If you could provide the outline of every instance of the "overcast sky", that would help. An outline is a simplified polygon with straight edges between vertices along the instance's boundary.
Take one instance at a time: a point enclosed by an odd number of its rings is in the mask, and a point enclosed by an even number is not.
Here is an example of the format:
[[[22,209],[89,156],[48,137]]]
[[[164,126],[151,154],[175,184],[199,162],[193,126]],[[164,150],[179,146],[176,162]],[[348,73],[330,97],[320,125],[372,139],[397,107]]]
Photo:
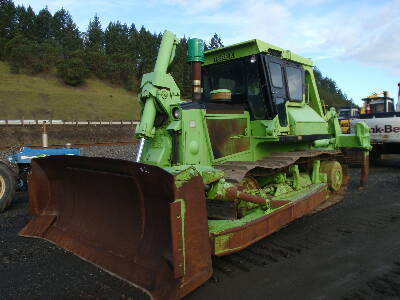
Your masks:
[[[220,35],[225,45],[257,38],[311,58],[323,74],[335,80],[340,88],[357,103],[361,103],[360,99],[372,93],[387,90],[397,99],[397,84],[400,80],[400,0],[384,1],[371,1],[351,0],[347,1],[331,0],[257,0],[238,1],[218,0],[150,0],[144,1],[125,0],[15,0],[15,4],[31,5],[36,12],[47,5],[52,13],[63,7],[70,12],[81,31],[86,30],[89,20],[97,13],[105,28],[109,21],[119,21],[129,24],[134,23],[138,29],[143,25],[152,32],[161,32],[168,28],[179,36],[199,37],[208,40],[215,32]]]

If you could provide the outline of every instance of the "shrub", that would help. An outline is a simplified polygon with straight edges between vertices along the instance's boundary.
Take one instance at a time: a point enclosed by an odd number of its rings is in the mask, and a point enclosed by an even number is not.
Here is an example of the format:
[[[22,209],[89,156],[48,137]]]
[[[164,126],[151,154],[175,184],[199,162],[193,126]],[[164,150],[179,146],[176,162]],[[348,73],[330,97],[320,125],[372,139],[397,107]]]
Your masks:
[[[59,64],[57,68],[57,73],[60,78],[62,78],[65,83],[72,86],[77,86],[83,84],[89,76],[89,71],[81,58],[71,58],[70,59],[66,59]]]

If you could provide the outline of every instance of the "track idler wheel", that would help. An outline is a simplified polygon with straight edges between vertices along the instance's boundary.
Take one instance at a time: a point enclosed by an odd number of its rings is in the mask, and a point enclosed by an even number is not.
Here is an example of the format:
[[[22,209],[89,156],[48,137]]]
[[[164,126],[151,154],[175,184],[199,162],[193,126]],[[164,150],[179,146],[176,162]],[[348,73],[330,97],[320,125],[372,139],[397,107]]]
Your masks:
[[[341,164],[337,161],[324,161],[322,162],[321,163],[320,172],[323,173],[327,174],[327,179],[328,185],[330,190],[337,192],[341,187],[343,179],[343,172]]]

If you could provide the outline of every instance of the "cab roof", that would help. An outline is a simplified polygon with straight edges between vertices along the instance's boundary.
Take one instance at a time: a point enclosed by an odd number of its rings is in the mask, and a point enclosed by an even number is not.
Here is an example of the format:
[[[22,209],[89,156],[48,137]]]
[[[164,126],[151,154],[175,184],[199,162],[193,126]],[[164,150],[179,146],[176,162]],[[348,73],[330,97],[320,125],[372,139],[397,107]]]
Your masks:
[[[205,61],[204,65],[208,65],[231,60],[260,53],[268,54],[282,58],[282,59],[302,64],[302,65],[313,66],[313,63],[311,59],[303,57],[292,52],[265,42],[261,41],[257,39],[253,39],[248,41],[235,44],[225,47],[209,50],[205,52]]]

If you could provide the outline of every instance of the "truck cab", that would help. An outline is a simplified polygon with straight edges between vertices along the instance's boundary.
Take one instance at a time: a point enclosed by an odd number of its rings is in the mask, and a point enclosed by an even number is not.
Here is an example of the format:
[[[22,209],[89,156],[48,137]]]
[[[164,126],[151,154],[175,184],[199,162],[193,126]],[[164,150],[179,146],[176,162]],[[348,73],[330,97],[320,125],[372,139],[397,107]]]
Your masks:
[[[356,107],[346,107],[348,108],[343,108],[339,109],[338,116],[340,127],[341,127],[342,133],[347,134],[350,132],[350,128],[351,120],[359,117],[359,109]]]

